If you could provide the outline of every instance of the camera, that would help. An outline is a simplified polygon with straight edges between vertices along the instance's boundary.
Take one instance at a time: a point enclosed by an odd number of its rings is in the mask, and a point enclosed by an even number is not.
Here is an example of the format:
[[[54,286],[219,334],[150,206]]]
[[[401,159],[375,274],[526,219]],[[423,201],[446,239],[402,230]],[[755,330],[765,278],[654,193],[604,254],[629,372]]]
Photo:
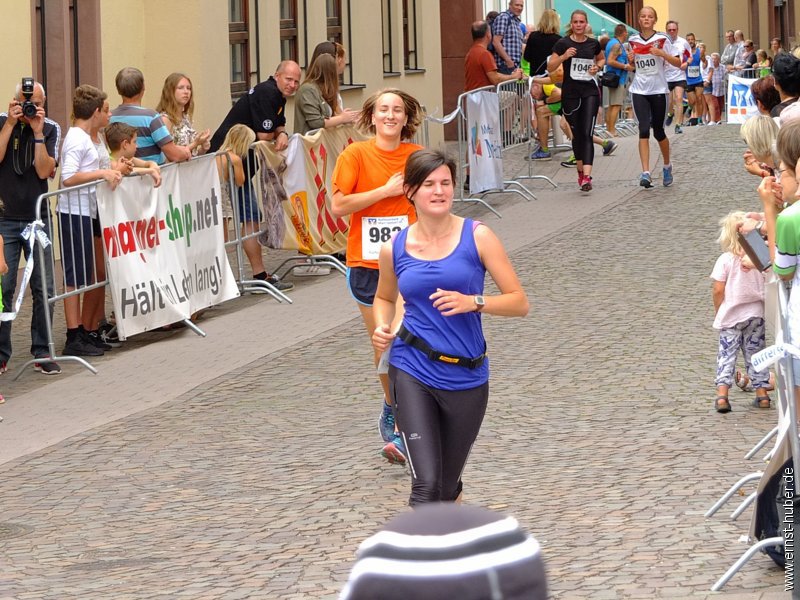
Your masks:
[[[24,98],[21,108],[24,116],[29,119],[36,117],[37,113],[37,106],[30,100],[34,92],[34,79],[31,77],[23,77],[21,85],[21,92]]]

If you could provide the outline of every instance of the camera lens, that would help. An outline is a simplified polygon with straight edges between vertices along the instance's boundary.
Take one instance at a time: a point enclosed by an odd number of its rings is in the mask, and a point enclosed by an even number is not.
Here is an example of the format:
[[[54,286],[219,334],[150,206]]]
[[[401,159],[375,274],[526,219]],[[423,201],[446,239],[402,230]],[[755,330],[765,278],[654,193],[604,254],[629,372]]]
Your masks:
[[[24,101],[21,106],[23,114],[26,118],[32,118],[36,117],[37,113],[37,108],[34,103],[29,101]]]

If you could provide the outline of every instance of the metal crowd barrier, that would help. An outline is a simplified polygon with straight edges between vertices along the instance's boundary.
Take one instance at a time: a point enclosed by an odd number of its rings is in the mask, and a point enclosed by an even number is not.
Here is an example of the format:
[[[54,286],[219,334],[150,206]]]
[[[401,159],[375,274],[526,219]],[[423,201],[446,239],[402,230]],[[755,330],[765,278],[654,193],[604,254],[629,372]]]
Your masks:
[[[503,181],[503,188],[485,191],[474,195],[469,194],[467,187],[468,151],[469,147],[466,104],[468,96],[481,92],[497,93],[500,107],[500,127],[504,129],[501,135],[503,152],[529,143],[531,133],[530,112],[531,106],[529,94],[525,91],[526,85],[519,82],[509,82],[508,90],[499,86],[486,86],[458,95],[456,107],[450,114],[440,118],[429,115],[425,118],[427,122],[445,125],[455,121],[457,125],[457,177],[460,184],[457,188],[455,201],[477,203],[482,205],[497,216],[503,216],[484,199],[487,195],[502,193],[514,193],[529,201],[537,198],[518,181],[521,177]],[[522,110],[523,100],[528,109]],[[503,92],[506,96],[500,97],[499,91]]]
[[[775,369],[775,389],[778,400],[778,425],[769,432],[746,454],[745,458],[750,459],[772,439],[777,435],[775,446],[764,459],[768,463],[777,455],[791,458],[794,471],[793,483],[794,495],[800,494],[800,440],[798,436],[797,411],[794,379],[791,354],[785,353],[779,360]],[[764,477],[775,477],[774,464],[772,468],[754,472],[740,478],[705,514],[706,519],[711,517],[748,482],[759,481],[759,489],[746,497],[729,517],[735,521],[745,510],[755,502]],[[752,544],[712,586],[710,591],[719,591],[757,553],[769,547],[786,546],[785,542],[791,540],[793,548],[796,532],[792,537],[780,535],[759,540]],[[788,301],[786,284],[778,279],[776,283],[777,289],[778,322],[776,329],[776,348],[780,345],[780,341],[788,336]],[[774,502],[776,499],[765,494],[761,501]],[[798,520],[792,508],[792,525],[797,524]],[[785,521],[778,524],[778,531],[784,531]],[[782,465],[789,459],[784,458],[778,462]]]
[[[502,82],[496,86],[500,97],[501,127],[505,117],[509,118],[516,128],[515,143],[508,145],[504,144],[503,154],[509,149],[526,143],[526,156],[530,156],[536,147],[535,134],[536,129],[533,125],[533,116],[535,112],[535,104],[531,95],[531,87],[533,83],[533,76],[522,80]],[[537,199],[535,195],[518,182],[522,180],[531,180],[542,179],[557,189],[557,184],[547,176],[533,174],[533,167],[534,161],[529,160],[527,174],[517,175],[511,180],[504,182],[507,186],[518,185],[525,193],[530,195],[532,199]],[[514,94],[514,101],[507,106],[505,114],[504,112],[502,96]],[[551,118],[554,140],[556,142],[556,130],[559,118]],[[568,149],[564,144],[555,143],[552,147]],[[509,108],[514,110],[513,114],[508,115]]]
[[[79,199],[81,194],[94,190],[100,181],[95,181],[86,184],[54,190],[40,195],[36,202],[36,214],[40,216],[43,206],[47,209],[42,219],[31,224],[31,234],[35,239],[33,260],[39,260],[39,272],[46,306],[45,316],[49,354],[49,358],[35,358],[26,362],[14,376],[15,381],[33,363],[75,362],[96,374],[97,369],[82,357],[61,355],[57,350],[53,332],[53,307],[57,302],[82,294],[104,289],[109,283],[105,269],[105,248],[102,240],[94,236],[81,219],[73,223],[60,215],[57,202],[62,198],[62,208],[69,209],[77,217],[92,217],[86,206],[81,206]],[[226,249],[232,249],[237,261],[237,284],[241,291],[265,291],[279,301],[292,303],[292,299],[266,281],[247,279],[244,269],[244,241],[258,235],[258,229],[253,233],[242,233],[241,228],[236,225],[233,229],[233,236],[225,245]],[[73,265],[82,262],[91,264],[90,272],[86,274],[87,281],[73,287],[67,285],[67,278],[63,268],[59,270],[52,242],[57,239],[63,265],[63,254],[68,248]],[[220,181],[221,186],[229,186],[234,223],[239,224],[238,188],[235,184],[232,164],[226,153],[221,153],[225,158],[229,176],[228,182]],[[77,242],[90,236],[93,242],[85,253],[76,249],[74,244],[64,244],[65,238],[73,239]],[[206,335],[192,320],[187,319],[182,322],[198,335]],[[162,171],[175,167],[179,163],[169,163],[161,167]],[[100,301],[101,311],[105,311],[105,293]],[[191,160],[211,160],[209,156],[200,156]],[[53,279],[53,286],[48,286],[48,278]],[[344,267],[337,261],[339,270],[344,271]],[[249,170],[246,174],[253,174],[255,170]]]
[[[236,254],[241,285],[243,292],[254,292],[265,291],[280,301],[293,302],[290,298],[271,284],[262,280],[245,279],[243,251],[244,245],[250,240],[258,238],[269,226],[269,217],[283,218],[283,215],[268,215],[259,202],[269,193],[265,186],[273,186],[279,174],[261,160],[257,147],[265,142],[256,141],[251,145],[245,161],[245,184],[237,189],[231,176],[231,200],[234,210],[234,224],[242,223],[241,227],[237,226],[236,240],[230,242],[236,245]],[[335,269],[344,275],[346,271],[345,265],[335,256],[330,254],[310,255],[301,254],[286,259],[272,271],[279,280],[296,267],[305,266],[328,266]],[[242,222],[239,201],[240,195],[244,199],[245,209],[248,195],[257,208],[258,220],[246,219],[247,224]],[[244,217],[252,217],[252,210],[248,210]],[[245,191],[245,186],[249,186],[249,190]]]
[[[35,245],[38,249],[38,258],[31,256],[40,263],[39,273],[47,307],[45,314],[49,354],[49,358],[35,358],[28,361],[18,370],[13,379],[19,378],[26,368],[36,363],[75,362],[94,373],[98,370],[82,357],[62,355],[57,352],[53,333],[53,308],[56,302],[87,293],[102,293],[102,299],[96,299],[100,316],[104,316],[105,306],[105,288],[109,282],[106,274],[105,247],[97,231],[87,230],[94,225],[85,225],[83,217],[91,217],[91,208],[80,204],[80,196],[94,190],[100,181],[96,181],[76,186],[62,188],[42,194],[36,199],[36,215],[41,215],[43,205],[47,209],[42,220],[32,223],[32,234],[36,236]],[[63,267],[64,255],[68,248],[72,265],[91,263],[91,272],[84,274],[85,282],[68,287],[66,271]],[[62,262],[61,277],[56,277],[58,270],[52,243],[45,246],[39,233],[43,232],[49,242],[58,239]],[[187,319],[182,322],[198,335],[205,337],[205,333],[191,320]],[[88,250],[80,248],[76,251],[76,244],[80,246],[87,237],[92,240]],[[161,167],[162,171],[172,167],[177,163],[170,163]],[[70,213],[59,212],[59,203]],[[53,280],[52,289],[48,285],[48,274]],[[69,218],[69,214],[80,218],[75,222]],[[208,157],[198,157],[191,160],[202,160]],[[65,245],[64,240],[68,238],[72,242]],[[95,214],[95,222],[99,223]]]

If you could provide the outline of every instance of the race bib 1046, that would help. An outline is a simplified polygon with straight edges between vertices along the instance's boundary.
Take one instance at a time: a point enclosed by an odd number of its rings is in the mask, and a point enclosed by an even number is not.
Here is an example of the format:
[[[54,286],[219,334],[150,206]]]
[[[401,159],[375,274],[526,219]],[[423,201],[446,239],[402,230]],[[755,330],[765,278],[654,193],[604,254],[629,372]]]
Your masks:
[[[594,60],[590,59],[573,57],[571,61],[570,74],[571,79],[577,81],[589,81],[593,79],[593,76],[589,73],[589,69],[594,65]]]
[[[362,260],[378,260],[381,245],[390,240],[392,235],[408,226],[408,215],[400,216],[378,217],[362,217]]]

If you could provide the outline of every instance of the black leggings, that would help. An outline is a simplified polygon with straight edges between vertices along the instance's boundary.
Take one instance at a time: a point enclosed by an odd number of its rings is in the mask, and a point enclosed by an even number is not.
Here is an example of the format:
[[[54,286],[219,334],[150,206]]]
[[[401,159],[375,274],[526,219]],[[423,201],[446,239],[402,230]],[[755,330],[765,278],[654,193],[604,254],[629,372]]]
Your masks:
[[[562,113],[566,118],[572,130],[573,135],[572,146],[576,160],[585,165],[592,165],[594,156],[593,134],[601,96],[597,94],[581,98],[562,98]]]
[[[668,94],[663,94],[647,95],[631,93],[632,105],[639,127],[639,139],[649,139],[649,132],[652,127],[654,137],[658,142],[662,141],[667,137],[665,132],[664,125],[666,114]]]
[[[407,458],[412,477],[412,489],[409,501],[410,506],[443,501],[454,501],[462,491],[461,476],[474,442],[479,432],[488,402],[488,382],[478,387],[459,391],[442,390],[429,387],[405,371],[389,366],[390,392],[396,413],[397,423],[406,446]]]

